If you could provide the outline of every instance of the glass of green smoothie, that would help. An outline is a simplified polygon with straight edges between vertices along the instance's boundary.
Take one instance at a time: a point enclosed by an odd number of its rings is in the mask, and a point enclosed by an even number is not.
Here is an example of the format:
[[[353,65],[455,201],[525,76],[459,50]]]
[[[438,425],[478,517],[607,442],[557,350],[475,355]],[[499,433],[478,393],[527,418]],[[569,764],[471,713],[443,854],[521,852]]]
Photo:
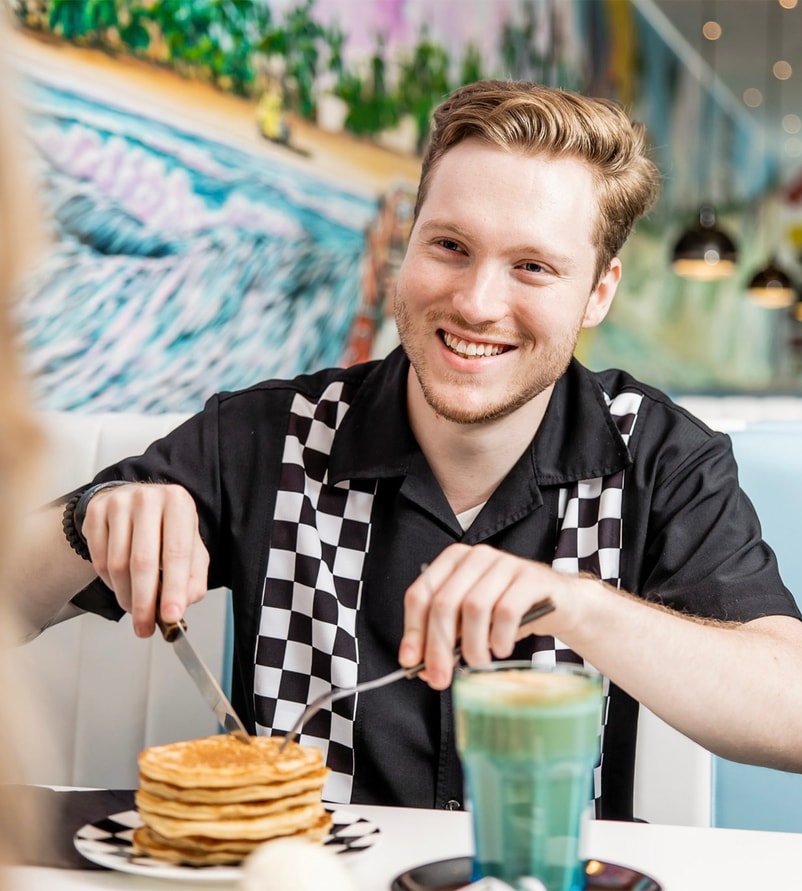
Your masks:
[[[536,666],[530,662],[503,661],[484,666],[458,669],[453,684],[457,747],[463,767],[474,832],[474,880],[491,875],[513,885],[522,877],[537,877],[549,891],[579,891],[585,887],[585,872],[579,849],[581,829],[591,809],[593,769],[599,758],[602,700],[602,678],[598,674],[575,665]]]

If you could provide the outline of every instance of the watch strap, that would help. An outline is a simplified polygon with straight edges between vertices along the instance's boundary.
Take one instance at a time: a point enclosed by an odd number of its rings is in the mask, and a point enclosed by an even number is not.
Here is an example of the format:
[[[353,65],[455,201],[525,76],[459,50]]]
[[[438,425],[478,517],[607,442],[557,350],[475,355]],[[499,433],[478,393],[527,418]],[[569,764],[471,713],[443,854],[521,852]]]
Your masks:
[[[127,484],[128,481],[118,480],[98,483],[71,495],[65,504],[62,516],[62,528],[67,541],[71,548],[83,559],[91,562],[91,557],[87,543],[82,531],[83,524],[89,502],[93,496],[101,490]]]

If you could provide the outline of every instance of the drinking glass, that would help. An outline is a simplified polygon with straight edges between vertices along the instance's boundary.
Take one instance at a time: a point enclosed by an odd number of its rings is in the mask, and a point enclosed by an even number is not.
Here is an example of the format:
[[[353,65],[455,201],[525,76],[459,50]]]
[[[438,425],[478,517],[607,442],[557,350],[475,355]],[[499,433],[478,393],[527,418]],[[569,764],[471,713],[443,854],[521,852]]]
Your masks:
[[[602,676],[576,665],[537,666],[530,662],[503,661],[484,666],[458,669],[453,686],[457,747],[462,762],[474,836],[474,880],[491,875],[513,885],[522,877],[536,877],[550,891],[577,891],[585,887],[585,872],[579,849],[581,830],[591,808],[593,769],[599,758],[602,697]]]

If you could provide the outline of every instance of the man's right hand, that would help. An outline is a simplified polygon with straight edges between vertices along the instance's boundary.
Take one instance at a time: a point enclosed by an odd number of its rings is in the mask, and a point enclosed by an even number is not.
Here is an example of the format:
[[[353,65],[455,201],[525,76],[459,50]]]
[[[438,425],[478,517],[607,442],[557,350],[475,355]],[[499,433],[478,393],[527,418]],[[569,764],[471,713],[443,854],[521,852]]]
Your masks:
[[[197,508],[189,492],[177,484],[132,483],[101,490],[90,499],[81,530],[88,544],[94,567],[100,577],[114,592],[122,608],[131,613],[134,632],[141,637],[150,637],[154,632],[156,604],[159,600],[161,616],[166,622],[176,622],[182,618],[187,607],[203,598],[207,590],[209,555],[199,533]]]

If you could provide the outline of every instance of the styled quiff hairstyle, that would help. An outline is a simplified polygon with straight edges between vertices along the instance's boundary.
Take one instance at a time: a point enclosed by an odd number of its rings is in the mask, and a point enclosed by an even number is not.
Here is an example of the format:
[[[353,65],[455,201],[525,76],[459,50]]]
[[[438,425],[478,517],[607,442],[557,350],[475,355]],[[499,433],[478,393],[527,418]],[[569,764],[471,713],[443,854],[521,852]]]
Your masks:
[[[586,97],[579,94],[528,82],[486,80],[469,84],[458,89],[435,110],[431,135],[424,155],[414,214],[416,220],[426,198],[432,177],[442,156],[465,139],[474,138],[503,149],[553,157],[572,157],[585,162],[591,168],[596,190],[599,211],[593,236],[598,248],[595,279],[597,283],[621,249],[635,223],[656,201],[660,191],[660,174],[654,163],[645,156],[646,134],[644,125],[630,120],[620,106],[611,101]]]

